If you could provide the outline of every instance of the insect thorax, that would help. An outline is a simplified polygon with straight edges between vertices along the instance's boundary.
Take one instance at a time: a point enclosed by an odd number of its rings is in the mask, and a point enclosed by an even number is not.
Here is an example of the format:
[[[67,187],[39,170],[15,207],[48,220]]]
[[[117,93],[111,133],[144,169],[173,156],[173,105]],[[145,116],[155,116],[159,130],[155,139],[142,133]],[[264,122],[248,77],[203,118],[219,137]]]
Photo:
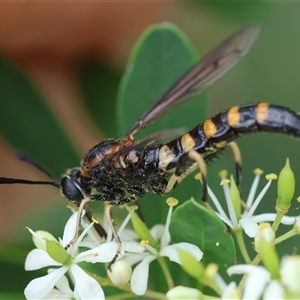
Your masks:
[[[123,139],[110,139],[98,144],[90,150],[83,162],[82,166],[81,175],[88,180],[92,191],[90,197],[95,200],[107,200],[115,205],[119,205],[140,199],[146,192],[152,192],[160,195],[165,193],[168,175],[163,172],[158,168],[159,160],[158,156],[160,145],[152,145],[132,150],[122,155],[118,155],[117,151],[125,147],[124,143],[129,141]]]

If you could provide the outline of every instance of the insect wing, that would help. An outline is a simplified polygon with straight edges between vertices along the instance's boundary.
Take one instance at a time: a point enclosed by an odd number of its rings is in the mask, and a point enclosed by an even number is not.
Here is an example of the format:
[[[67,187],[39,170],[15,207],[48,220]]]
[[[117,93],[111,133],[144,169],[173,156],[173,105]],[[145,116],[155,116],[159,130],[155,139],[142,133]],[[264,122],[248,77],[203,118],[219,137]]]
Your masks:
[[[129,137],[135,135],[145,127],[149,125],[164,115],[171,109],[179,105],[192,96],[199,94],[211,86],[218,79],[239,61],[248,51],[252,45],[259,33],[259,26],[253,26],[242,29],[228,38],[210,52],[197,64],[191,69],[180,79],[161,97],[137,120],[128,132]]]
[[[161,142],[166,139],[170,139],[178,136],[183,134],[186,131],[182,128],[178,128],[174,129],[168,129],[156,132],[148,136],[134,144],[121,149],[112,157],[120,156],[129,152],[132,150],[145,146],[152,144],[155,142]]]

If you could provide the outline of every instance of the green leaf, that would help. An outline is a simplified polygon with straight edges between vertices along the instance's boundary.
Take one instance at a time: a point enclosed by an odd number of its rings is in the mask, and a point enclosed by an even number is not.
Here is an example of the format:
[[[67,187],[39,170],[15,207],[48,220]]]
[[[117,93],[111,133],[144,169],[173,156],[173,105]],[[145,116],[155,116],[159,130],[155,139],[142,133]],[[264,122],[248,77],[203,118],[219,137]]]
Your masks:
[[[98,128],[108,137],[117,137],[118,133],[116,126],[116,107],[117,91],[120,79],[120,75],[108,68],[98,63],[88,63],[83,66],[80,71],[79,78],[82,89],[84,103],[91,117]]]
[[[76,153],[62,128],[41,95],[26,76],[18,69],[6,60],[0,57],[0,97],[1,101],[0,118],[0,131],[4,138],[17,149],[17,151],[23,152],[30,156],[56,175],[61,174],[64,169],[78,163],[78,159]]]
[[[33,279],[45,275],[45,270],[38,270],[31,272],[25,271],[24,266],[25,259],[29,252],[32,248],[32,243],[29,245],[22,243],[17,244],[3,245],[0,246],[0,289],[1,293],[0,295],[0,299],[25,299],[23,293],[24,289],[29,282]],[[18,292],[22,293],[23,297],[18,297]],[[11,298],[14,294],[15,298]]]
[[[1,245],[0,248],[0,264],[5,263],[19,265],[23,267],[26,256],[27,255],[30,248],[25,248],[23,244],[19,245],[18,243],[17,245],[13,244],[11,245],[9,244],[5,245]]]
[[[232,236],[226,233],[226,227],[222,221],[218,217],[201,205],[192,199],[186,202],[176,209],[171,218],[170,231],[172,238],[175,242],[188,242],[197,245],[204,253],[203,258],[201,261],[204,265],[208,265],[210,263],[216,263],[219,267],[219,272],[224,279],[228,278],[226,271],[227,267],[233,265],[236,260],[236,254]]]
[[[134,47],[130,59],[123,77],[119,91],[119,100],[118,122],[120,134],[124,135],[138,117],[164,93],[197,62],[197,57],[194,49],[187,38],[176,26],[166,23],[160,25],[152,26],[147,30],[143,34]],[[206,113],[206,107],[205,96],[201,95],[193,98],[176,110],[169,113],[162,119],[151,126],[151,132],[171,128],[185,127],[190,129],[205,119]],[[148,130],[144,130],[143,136],[150,133]]]
[[[20,292],[19,293],[15,292],[10,292],[12,293],[6,292],[8,293],[2,292],[0,292],[0,299],[4,299],[7,300],[11,299],[13,300],[24,299],[24,294]]]

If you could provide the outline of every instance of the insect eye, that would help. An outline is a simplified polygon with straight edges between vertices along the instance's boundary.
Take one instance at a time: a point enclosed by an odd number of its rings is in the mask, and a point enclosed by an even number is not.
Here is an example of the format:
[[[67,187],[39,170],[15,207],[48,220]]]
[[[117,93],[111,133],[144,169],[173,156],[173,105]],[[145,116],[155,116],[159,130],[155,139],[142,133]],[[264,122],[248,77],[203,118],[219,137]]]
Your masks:
[[[70,201],[76,203],[76,204],[80,204],[81,201],[84,197],[77,182],[73,179],[68,176],[66,176],[62,178],[61,183],[61,187],[63,195]]]

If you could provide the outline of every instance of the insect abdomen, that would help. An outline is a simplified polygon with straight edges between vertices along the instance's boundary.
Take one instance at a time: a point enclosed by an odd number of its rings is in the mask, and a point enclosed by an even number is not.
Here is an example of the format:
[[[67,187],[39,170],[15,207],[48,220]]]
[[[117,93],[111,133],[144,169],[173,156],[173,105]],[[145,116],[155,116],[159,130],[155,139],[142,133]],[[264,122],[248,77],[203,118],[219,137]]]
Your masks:
[[[205,160],[209,160],[215,156],[220,151],[226,147],[228,143],[244,135],[253,133],[264,132],[275,132],[289,135],[300,138],[300,115],[288,108],[283,107],[266,103],[256,103],[232,107],[219,113],[215,116],[200,124],[179,138],[172,141],[162,146],[159,152],[165,155],[160,155],[160,164],[166,171],[178,166],[178,160],[182,160],[181,165],[185,164],[184,160],[188,159],[184,154],[190,150],[195,150],[201,154]],[[169,161],[162,159],[167,156],[164,153],[168,154]]]
[[[300,137],[300,116],[295,112],[287,108],[281,106],[273,105],[266,103],[257,103],[255,104],[250,104],[232,107],[225,111],[223,111],[214,117],[206,121],[200,125],[203,129],[204,134],[208,141],[215,141],[213,142],[224,141],[229,142],[245,134],[248,134],[260,132],[277,132],[298,137]]]

